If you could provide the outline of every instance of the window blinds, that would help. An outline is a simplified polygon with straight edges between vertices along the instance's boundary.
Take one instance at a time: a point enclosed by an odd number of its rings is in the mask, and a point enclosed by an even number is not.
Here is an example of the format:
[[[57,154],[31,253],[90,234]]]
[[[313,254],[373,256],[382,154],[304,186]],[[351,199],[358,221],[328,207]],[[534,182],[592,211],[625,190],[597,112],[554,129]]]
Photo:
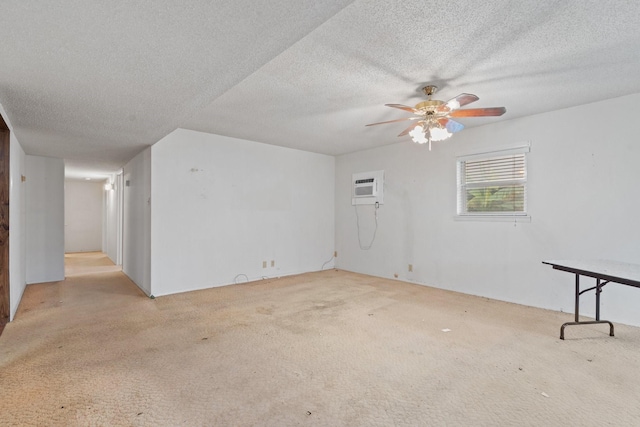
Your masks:
[[[518,154],[500,155],[492,157],[462,159],[458,161],[458,215],[489,214],[526,214],[526,185],[527,181],[526,160],[526,153],[516,153]]]

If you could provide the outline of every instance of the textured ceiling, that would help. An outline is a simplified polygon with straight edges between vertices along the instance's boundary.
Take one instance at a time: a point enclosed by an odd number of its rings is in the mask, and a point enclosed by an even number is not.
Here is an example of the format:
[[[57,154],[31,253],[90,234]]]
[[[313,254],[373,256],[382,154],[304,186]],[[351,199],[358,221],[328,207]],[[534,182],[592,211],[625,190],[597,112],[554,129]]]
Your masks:
[[[386,0],[334,1],[297,0],[171,1],[167,0],[92,2],[73,0],[58,2],[18,0],[0,2],[0,100],[26,153],[65,158],[70,170],[116,171],[139,151],[180,127],[334,155],[399,142],[396,136],[404,127],[401,123],[364,128],[364,124],[403,117],[408,114],[382,106],[386,103],[415,104],[424,98],[419,89],[429,82],[441,87],[435,98],[448,99],[464,91],[481,97],[472,107],[506,106],[508,112],[500,118],[481,118],[460,120],[469,127],[640,92],[640,2],[579,0],[515,2],[509,0],[463,1]]]

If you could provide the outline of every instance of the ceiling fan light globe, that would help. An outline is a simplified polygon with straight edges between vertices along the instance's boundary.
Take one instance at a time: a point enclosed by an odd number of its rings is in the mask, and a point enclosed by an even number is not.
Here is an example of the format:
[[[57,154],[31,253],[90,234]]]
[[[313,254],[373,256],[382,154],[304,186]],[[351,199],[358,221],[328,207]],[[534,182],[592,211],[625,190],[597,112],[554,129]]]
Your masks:
[[[433,127],[429,129],[430,137],[430,139],[434,141],[442,141],[447,139],[452,136],[452,132],[451,134],[446,128],[434,127]]]
[[[421,125],[417,125],[413,130],[409,132],[409,134],[414,142],[418,143],[419,144],[424,144],[428,142],[428,138],[427,140],[423,127]]]

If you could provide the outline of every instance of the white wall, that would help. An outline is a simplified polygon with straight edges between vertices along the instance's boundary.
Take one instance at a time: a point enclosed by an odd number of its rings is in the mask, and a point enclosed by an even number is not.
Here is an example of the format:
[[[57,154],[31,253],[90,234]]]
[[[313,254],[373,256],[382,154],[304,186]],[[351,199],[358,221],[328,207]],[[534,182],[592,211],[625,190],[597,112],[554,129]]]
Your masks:
[[[25,160],[26,156],[22,148],[12,132],[10,138],[10,212],[9,216],[10,226],[9,244],[10,248],[9,262],[10,266],[10,320],[13,320],[26,286],[26,183],[21,181],[21,177],[26,174]]]
[[[113,185],[113,189],[103,192],[104,196],[103,228],[102,251],[117,265],[122,265],[121,246],[122,209],[123,181],[123,175],[122,173],[112,175],[108,182]]]
[[[64,161],[60,159],[26,155],[26,164],[26,280],[27,284],[64,280]]]
[[[640,229],[638,225],[640,169],[636,163],[640,157],[640,121],[636,118],[640,95],[632,95],[588,105],[467,129],[443,143],[435,143],[432,151],[407,141],[384,147],[337,157],[336,165],[336,239],[338,268],[391,278],[398,273],[399,279],[507,301],[573,313],[574,277],[541,264],[546,259],[608,259],[636,263],[640,262]],[[456,205],[456,156],[512,144],[516,144],[530,140],[532,148],[528,158],[530,223],[455,221]],[[351,173],[385,169],[385,203],[378,211],[379,228],[373,247],[368,251],[359,250],[354,209],[350,202]],[[602,295],[602,317],[619,322],[640,325],[640,291],[626,286],[609,284]],[[364,244],[373,231],[373,207],[359,207]],[[582,297],[581,313],[594,316],[593,293]],[[413,264],[414,272],[408,273],[408,263]]]
[[[80,252],[87,252],[102,251],[103,200],[105,191],[103,182],[82,181],[74,180],[65,180],[65,237],[64,241],[66,253]]]
[[[151,247],[151,236],[150,232],[151,218],[151,148],[147,148],[135,157],[124,167],[123,176],[125,182],[123,200],[124,205],[123,224],[123,272],[147,294],[151,296]]]
[[[25,154],[13,131],[12,126],[2,105],[0,105],[0,112],[10,130],[10,191],[9,224],[10,228],[9,239],[9,270],[10,292],[10,322],[14,318],[26,286],[26,199],[25,195],[26,191],[25,183],[22,182],[21,177],[26,174],[25,159]]]
[[[249,280],[320,270],[334,250],[334,193],[335,161],[333,157],[221,136],[179,129],[152,146],[152,289],[155,296],[229,284]],[[263,261],[267,261],[267,268],[263,268]]]

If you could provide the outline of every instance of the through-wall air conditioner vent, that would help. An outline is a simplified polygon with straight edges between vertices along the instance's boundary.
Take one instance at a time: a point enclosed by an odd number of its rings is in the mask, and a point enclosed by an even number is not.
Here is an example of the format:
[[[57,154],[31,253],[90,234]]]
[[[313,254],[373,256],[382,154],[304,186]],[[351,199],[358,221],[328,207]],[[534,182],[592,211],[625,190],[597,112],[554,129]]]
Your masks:
[[[351,189],[352,205],[365,205],[382,204],[383,202],[384,184],[384,171],[375,171],[352,173]]]
[[[374,197],[377,193],[377,183],[375,178],[367,178],[365,179],[361,179],[355,180],[354,185],[354,197]]]

